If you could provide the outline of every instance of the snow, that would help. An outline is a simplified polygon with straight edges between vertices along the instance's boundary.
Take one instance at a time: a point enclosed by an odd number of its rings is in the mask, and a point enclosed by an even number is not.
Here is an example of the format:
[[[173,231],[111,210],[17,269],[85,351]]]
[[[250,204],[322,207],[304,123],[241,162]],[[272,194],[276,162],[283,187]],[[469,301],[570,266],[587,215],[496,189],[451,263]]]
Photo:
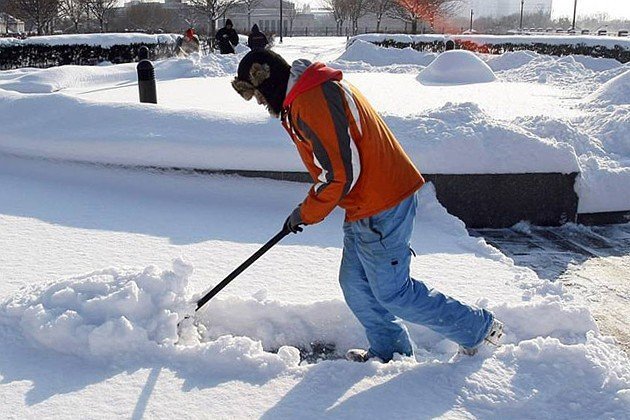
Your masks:
[[[197,316],[198,326],[185,321],[183,337],[176,336],[176,323],[194,308],[195,299],[216,284],[279,230],[284,219],[307,192],[307,184],[72,163],[67,160],[135,165],[287,170],[304,170],[279,123],[253,102],[243,102],[228,86],[242,52],[235,56],[210,56],[156,61],[159,105],[138,104],[134,64],[0,71],[0,392],[13,417],[118,417],[289,418],[434,417],[457,418],[625,418],[630,410],[630,362],[615,340],[600,332],[588,303],[579,299],[563,284],[540,279],[533,270],[520,266],[481,239],[469,236],[464,225],[441,206],[430,183],[421,188],[412,246],[418,255],[411,263],[411,275],[448,294],[493,311],[506,325],[505,345],[498,349],[484,348],[476,358],[458,358],[456,345],[423,327],[407,324],[416,347],[415,358],[399,357],[387,364],[338,361],[300,362],[299,350],[307,350],[313,342],[335,343],[337,354],[366,344],[364,332],[344,302],[337,280],[342,240],[342,211],[336,210],[326,221],[283,240],[213,299]],[[577,186],[581,212],[630,209],[629,106],[620,92],[627,82],[627,66],[576,57],[548,57],[522,52],[493,57],[479,55],[498,76],[494,83],[425,86],[416,77],[432,56],[384,49],[355,42],[342,59],[344,38],[287,38],[277,50],[290,61],[302,57],[333,62],[371,101],[423,172],[443,173],[581,171]],[[588,269],[605,275],[594,262]],[[518,228],[526,231],[532,228],[524,221]]]
[[[460,50],[452,50],[440,54],[433,62],[420,72],[418,79],[421,83],[429,85],[486,83],[495,81],[496,78],[490,67],[474,54],[468,51]]]
[[[438,54],[419,52],[411,48],[397,49],[399,48],[384,48],[361,40],[357,40],[350,45],[343,54],[339,56],[338,61],[357,61],[369,64],[373,66],[380,66],[403,65],[409,64],[423,66],[429,65],[435,58]]]
[[[602,102],[604,106],[609,104],[616,105],[630,105],[630,69],[615,77],[604,84],[596,91],[587,98],[587,101],[594,102]]]
[[[93,34],[71,34],[29,37],[23,40],[18,40],[19,43],[26,45],[82,45],[99,46],[104,48],[108,48],[117,45],[142,44],[155,44],[159,43],[174,44],[179,34],[158,34],[154,35],[139,33],[95,33]]]
[[[524,35],[442,35],[438,34],[434,35],[374,34],[366,34],[353,37],[348,41],[350,43],[360,40],[368,42],[382,42],[388,40],[400,43],[414,43],[423,42],[427,43],[440,41],[444,42],[450,38],[456,42],[461,41],[469,41],[480,45],[509,43],[514,44],[524,44],[531,45],[539,43],[554,45],[582,45],[590,47],[601,46],[611,49],[616,47],[630,51],[630,39],[622,37],[577,35],[570,36],[566,35],[542,35],[538,36]]]
[[[357,86],[379,111],[423,173],[582,172],[578,180],[580,211],[620,211],[630,208],[628,120],[629,112],[623,88],[629,67],[610,60],[576,56],[553,57],[522,51],[495,56],[477,55],[496,73],[496,82],[461,85],[425,85],[416,78],[435,55],[378,47],[357,39],[344,54],[344,38],[287,38],[279,48],[289,61],[300,57],[331,61],[333,66],[344,70],[344,79]],[[24,156],[43,157],[114,164],[221,169],[303,171],[291,145],[280,126],[253,102],[243,102],[228,85],[242,53],[156,61],[159,106],[137,104],[135,63],[97,67],[66,66],[48,69],[20,69],[0,73],[0,111],[3,116],[3,131],[0,135],[0,150]]]
[[[409,325],[417,350],[416,358],[399,358],[388,364],[358,364],[340,360],[299,365],[297,348],[313,340],[334,341],[341,352],[350,346],[365,345],[362,329],[346,307],[335,279],[341,255],[341,212],[278,245],[216,297],[200,315],[200,336],[190,327],[185,341],[175,344],[174,321],[185,312],[186,303],[216,283],[271,236],[308,186],[277,181],[136,171],[0,156],[0,249],[4,249],[0,293],[0,385],[4,403],[16,417],[54,416],[103,417],[163,417],[167,416],[214,417],[319,418],[323,416],[354,418],[367,416],[524,417],[543,412],[554,418],[623,418],[629,407],[630,371],[627,357],[610,338],[600,334],[591,314],[562,285],[540,280],[531,270],[517,266],[481,239],[469,237],[461,222],[448,214],[436,199],[430,184],[422,189],[412,246],[419,255],[412,262],[413,275],[448,293],[493,310],[508,326],[505,346],[497,350],[486,349],[476,358],[454,358],[457,346],[422,327]]]

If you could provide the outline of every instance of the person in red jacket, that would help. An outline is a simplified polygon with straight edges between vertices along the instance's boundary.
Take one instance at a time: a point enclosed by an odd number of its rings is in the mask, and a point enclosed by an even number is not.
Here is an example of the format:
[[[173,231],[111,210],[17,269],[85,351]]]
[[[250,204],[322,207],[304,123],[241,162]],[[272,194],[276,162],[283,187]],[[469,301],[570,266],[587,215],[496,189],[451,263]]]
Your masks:
[[[345,209],[344,246],[339,278],[346,302],[365,329],[370,349],[350,349],[346,355],[349,360],[364,361],[374,357],[386,362],[396,354],[413,355],[413,347],[403,320],[421,324],[458,343],[463,354],[474,354],[484,341],[498,345],[503,326],[489,311],[466,305],[427,287],[423,282],[411,278],[409,267],[412,252],[409,245],[417,206],[416,191],[422,187],[425,181],[386,124],[358,90],[344,81],[342,73],[323,64],[298,59],[290,66],[282,57],[271,51],[251,51],[241,61],[232,86],[246,101],[254,97],[275,117],[280,117],[314,183],[305,199],[286,219],[285,228],[295,233],[302,231],[302,226],[321,222],[337,205]]]

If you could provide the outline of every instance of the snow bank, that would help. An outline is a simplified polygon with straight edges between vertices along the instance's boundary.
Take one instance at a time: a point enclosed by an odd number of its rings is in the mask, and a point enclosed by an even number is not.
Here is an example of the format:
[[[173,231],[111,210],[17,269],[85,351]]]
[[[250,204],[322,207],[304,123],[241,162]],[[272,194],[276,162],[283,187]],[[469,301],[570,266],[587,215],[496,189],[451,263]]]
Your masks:
[[[30,156],[130,165],[223,169],[303,171],[303,167],[278,121],[258,114],[239,114],[231,117],[219,111],[174,110],[143,104],[94,103],[63,95],[22,95],[0,90],[0,114],[4,121],[0,139],[0,151]],[[574,172],[579,168],[572,148],[554,141],[542,139],[521,130],[516,126],[492,119],[473,103],[449,104],[439,109],[410,117],[386,117],[387,122],[419,168],[426,173],[479,173]],[[226,95],[231,88],[225,83]]]
[[[425,53],[419,52],[411,48],[400,49],[396,48],[388,48],[380,47],[368,42],[358,40],[352,43],[338,59],[338,61],[355,61],[367,63],[373,66],[384,66],[410,64],[414,65],[427,66],[434,60],[437,54],[433,53]]]
[[[172,270],[161,272],[154,267],[149,267],[141,272],[108,269],[26,290],[2,305],[2,312],[5,317],[16,319],[27,336],[40,344],[60,352],[84,356],[113,357],[122,353],[140,351],[150,345],[173,344],[177,341],[178,311],[184,309],[186,305],[183,294],[192,268],[181,260],[175,260]]]
[[[72,34],[30,37],[24,40],[20,40],[19,42],[26,45],[83,45],[98,46],[106,48],[116,45],[143,44],[155,44],[159,43],[174,44],[179,34],[160,34],[152,35],[140,33],[95,33],[93,34]]]
[[[495,81],[496,78],[490,67],[474,54],[468,51],[460,50],[452,50],[441,54],[427,67],[420,72],[418,79],[421,83],[430,85],[441,84],[461,84],[484,83]]]
[[[584,35],[564,36],[542,35],[541,36],[521,35],[443,35],[439,34],[433,35],[414,35],[392,34],[364,34],[353,37],[349,40],[348,46],[357,40],[369,42],[382,42],[386,40],[390,40],[400,43],[413,43],[424,42],[426,43],[439,41],[444,42],[449,39],[457,41],[470,41],[480,45],[489,44],[501,44],[506,43],[531,45],[540,43],[551,45],[584,45],[589,47],[600,46],[612,49],[616,47],[630,51],[630,39],[621,37],[601,36],[582,36]]]
[[[624,105],[630,105],[630,68],[628,70],[610,80],[604,84],[586,99],[587,102],[598,102],[603,104]]]
[[[244,337],[223,336],[200,343],[193,326],[189,323],[183,332],[194,345],[175,345],[178,341],[177,324],[181,318],[179,313],[188,313],[192,310],[184,294],[193,267],[179,259],[173,261],[173,269],[162,271],[152,266],[141,271],[108,269],[69,279],[24,289],[0,306],[0,319],[4,324],[18,326],[24,336],[38,345],[61,353],[72,354],[93,361],[117,364],[140,360],[161,360],[182,361],[216,373],[242,374],[247,372],[250,376],[256,372],[275,374],[300,362],[297,349],[284,348],[276,354],[265,352],[260,342]]]
[[[578,172],[579,168],[574,150],[570,145],[551,139],[542,138],[522,129],[518,125],[493,119],[481,110],[476,104],[470,103],[455,104],[447,103],[443,107],[412,118],[386,117],[386,121],[401,141],[406,150],[418,165],[420,170],[427,173],[454,174],[497,173]]]
[[[515,52],[509,52],[499,55],[489,55],[485,57],[487,61],[486,62],[493,71],[503,71],[521,67],[529,63],[533,60],[540,57],[540,54],[532,51],[517,51]]]
[[[49,93],[71,88],[92,87],[109,84],[137,83],[136,62],[116,65],[102,66],[84,66],[68,65],[20,73],[14,73],[15,77],[0,78],[0,89],[9,90],[24,93]],[[157,81],[194,77],[218,77],[231,75],[235,73],[242,55],[219,55],[211,54],[203,57],[179,58],[155,61],[154,64]]]
[[[415,343],[422,343],[414,358],[398,358],[387,364],[372,363],[358,364],[341,360],[310,365],[301,363],[297,346],[319,341],[336,344],[337,356],[351,346],[366,345],[363,330],[340,300],[293,305],[267,300],[262,291],[250,299],[218,297],[199,315],[199,327],[186,324],[183,341],[176,344],[177,312],[186,305],[183,295],[192,267],[176,259],[171,270],[159,271],[154,266],[140,271],[110,269],[23,290],[0,306],[0,321],[24,335],[42,350],[76,355],[91,362],[122,368],[159,365],[178,372],[179,377],[210,376],[214,384],[227,382],[263,384],[275,378],[291,378],[300,384],[291,392],[293,398],[307,398],[298,405],[311,413],[312,386],[323,383],[338,396],[350,391],[347,384],[363,381],[362,391],[371,395],[386,383],[395,397],[404,390],[423,395],[431,391],[432,401],[448,401],[447,408],[460,410],[478,416],[490,413],[499,417],[523,417],[535,412],[544,412],[555,418],[592,417],[622,417],[629,407],[630,371],[626,357],[610,338],[600,336],[592,317],[586,309],[572,305],[559,286],[549,285],[550,295],[544,295],[545,284],[524,293],[523,302],[490,307],[506,325],[505,345],[495,350],[486,347],[474,358],[453,358],[458,346],[420,326],[409,326]],[[417,403],[399,405],[390,399],[377,398],[378,394],[358,404],[349,399],[352,416],[383,409],[383,400],[400,408],[418,410]],[[296,407],[280,404],[267,413],[281,417]],[[445,407],[422,406],[443,414]],[[296,395],[295,389],[305,388],[304,395]]]
[[[630,127],[630,106],[628,107],[612,107],[599,109],[586,117],[571,122],[550,117],[539,117],[519,118],[514,121],[515,124],[538,136],[565,143],[573,147],[577,154],[580,168],[580,175],[577,180],[576,190],[580,198],[578,212],[583,213],[610,211],[624,211],[630,209],[630,143],[627,132]]]

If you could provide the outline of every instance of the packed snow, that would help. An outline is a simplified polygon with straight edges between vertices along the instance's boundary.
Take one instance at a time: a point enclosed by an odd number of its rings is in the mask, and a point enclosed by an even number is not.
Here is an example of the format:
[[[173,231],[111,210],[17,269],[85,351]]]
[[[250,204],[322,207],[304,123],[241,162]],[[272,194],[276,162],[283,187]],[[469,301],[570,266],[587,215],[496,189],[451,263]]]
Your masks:
[[[97,33],[95,34],[72,34],[29,37],[23,40],[9,39],[7,42],[0,38],[0,45],[4,42],[13,44],[32,45],[82,45],[99,46],[104,48],[108,48],[117,45],[140,44],[174,44],[177,38],[178,34],[155,34],[155,35],[139,33]]]
[[[554,418],[623,418],[629,409],[630,363],[611,337],[601,335],[588,309],[578,303],[562,285],[540,280],[533,271],[518,266],[478,238],[469,237],[460,221],[449,215],[437,201],[430,184],[422,189],[412,246],[419,255],[412,263],[412,274],[450,294],[493,310],[509,327],[504,345],[496,350],[486,349],[474,358],[456,358],[457,346],[420,326],[408,325],[417,348],[416,358],[401,357],[385,365],[374,362],[360,364],[337,360],[300,363],[299,350],[316,341],[335,344],[339,355],[349,347],[366,345],[362,330],[345,305],[335,278],[341,255],[341,212],[278,245],[208,304],[198,316],[199,326],[185,325],[182,338],[176,335],[176,322],[192,309],[190,302],[216,283],[271,235],[308,187],[300,184],[219,176],[208,177],[116,169],[0,156],[0,247],[3,251],[0,314],[0,371],[3,402],[16,417],[59,416],[95,417],[192,416],[221,418],[354,417],[374,416],[449,417],[527,417],[539,412]]]
[[[416,81],[431,73],[431,67],[452,55],[464,55],[483,67],[487,80],[468,70],[462,73],[473,81],[489,80],[491,73],[473,54],[460,51],[437,55],[379,47],[356,38],[344,52],[342,38],[330,43],[330,38],[311,39],[305,44],[298,38],[288,38],[281,48],[289,60],[301,57],[330,61],[332,66],[343,69],[347,80],[359,87],[381,113],[421,170],[427,173],[582,172],[579,187],[581,212],[630,209],[628,174],[628,104],[624,104],[629,66],[610,60],[579,56],[553,57],[522,51],[495,56],[480,56],[497,76],[497,82],[459,86],[447,71],[433,72],[450,85],[430,86]],[[293,160],[291,143],[276,140],[285,136],[279,125],[254,103],[244,103],[229,87],[229,78],[235,73],[240,55],[194,57],[156,61],[159,107],[137,104],[134,63],[101,67],[66,66],[42,70],[24,68],[0,74],[0,109],[6,120],[0,146],[0,150],[21,155],[131,165],[232,169],[295,171],[303,169]],[[546,115],[545,128],[522,122],[535,120]],[[56,112],[33,112],[39,108],[52,109]],[[29,94],[59,92],[48,96]],[[564,135],[578,130],[580,136]],[[216,97],[221,97],[221,105],[217,106]],[[26,125],[23,116],[31,115]]]
[[[451,50],[441,54],[418,75],[418,79],[421,83],[429,85],[437,85],[485,83],[496,81],[496,77],[491,68],[476,55],[468,51],[460,50]]]
[[[364,332],[344,302],[337,280],[342,241],[342,212],[337,210],[324,222],[285,239],[228,286],[178,332],[177,323],[194,310],[194,302],[271,237],[308,190],[307,184],[139,169],[134,166],[293,171],[304,170],[280,124],[253,101],[245,103],[229,86],[246,46],[236,55],[209,55],[155,62],[159,105],[139,104],[134,63],[96,67],[69,66],[0,72],[0,342],[0,404],[12,417],[93,417],[317,418],[328,417],[495,418],[625,418],[630,410],[630,362],[613,337],[602,335],[587,304],[560,283],[543,280],[480,239],[469,236],[463,223],[440,206],[431,183],[421,189],[412,246],[418,256],[411,261],[411,275],[448,294],[493,311],[506,325],[505,344],[498,349],[484,348],[476,358],[457,357],[457,345],[421,326],[408,324],[416,349],[415,357],[398,357],[388,364],[347,362],[339,359],[348,348],[366,346]],[[436,86],[420,83],[419,75],[448,55],[382,48],[357,39],[344,51],[345,38],[289,38],[274,48],[289,60],[304,58],[329,62],[364,93],[389,125],[419,168],[426,173],[458,173],[581,172],[576,186],[582,212],[630,210],[630,107],[627,89],[630,66],[591,57],[553,57],[522,51],[495,56],[465,54],[497,77],[492,83],[459,84],[452,79]],[[316,344],[333,344],[332,360],[301,360]]]
[[[433,53],[429,53],[419,52],[411,48],[397,49],[399,48],[386,48],[374,45],[374,44],[360,40],[355,40],[336,61],[361,62],[376,66],[410,65],[427,66],[434,60],[437,54]]]

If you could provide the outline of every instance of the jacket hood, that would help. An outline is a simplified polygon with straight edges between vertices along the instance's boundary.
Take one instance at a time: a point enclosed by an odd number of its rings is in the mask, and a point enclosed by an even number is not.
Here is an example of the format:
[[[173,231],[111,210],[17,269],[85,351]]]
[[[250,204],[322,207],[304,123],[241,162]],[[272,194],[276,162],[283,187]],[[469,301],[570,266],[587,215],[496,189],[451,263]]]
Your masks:
[[[341,71],[333,69],[320,62],[310,63],[310,61],[302,59],[294,62],[291,68],[291,72],[286,95],[283,105],[284,108],[289,107],[292,103],[299,95],[316,87],[330,80],[341,81],[343,76]]]
[[[229,25],[233,26],[233,24],[231,20],[232,19],[227,19],[225,23],[226,28]]]
[[[256,24],[254,24],[251,30],[252,33],[256,33],[260,32],[259,29],[258,25]]]

